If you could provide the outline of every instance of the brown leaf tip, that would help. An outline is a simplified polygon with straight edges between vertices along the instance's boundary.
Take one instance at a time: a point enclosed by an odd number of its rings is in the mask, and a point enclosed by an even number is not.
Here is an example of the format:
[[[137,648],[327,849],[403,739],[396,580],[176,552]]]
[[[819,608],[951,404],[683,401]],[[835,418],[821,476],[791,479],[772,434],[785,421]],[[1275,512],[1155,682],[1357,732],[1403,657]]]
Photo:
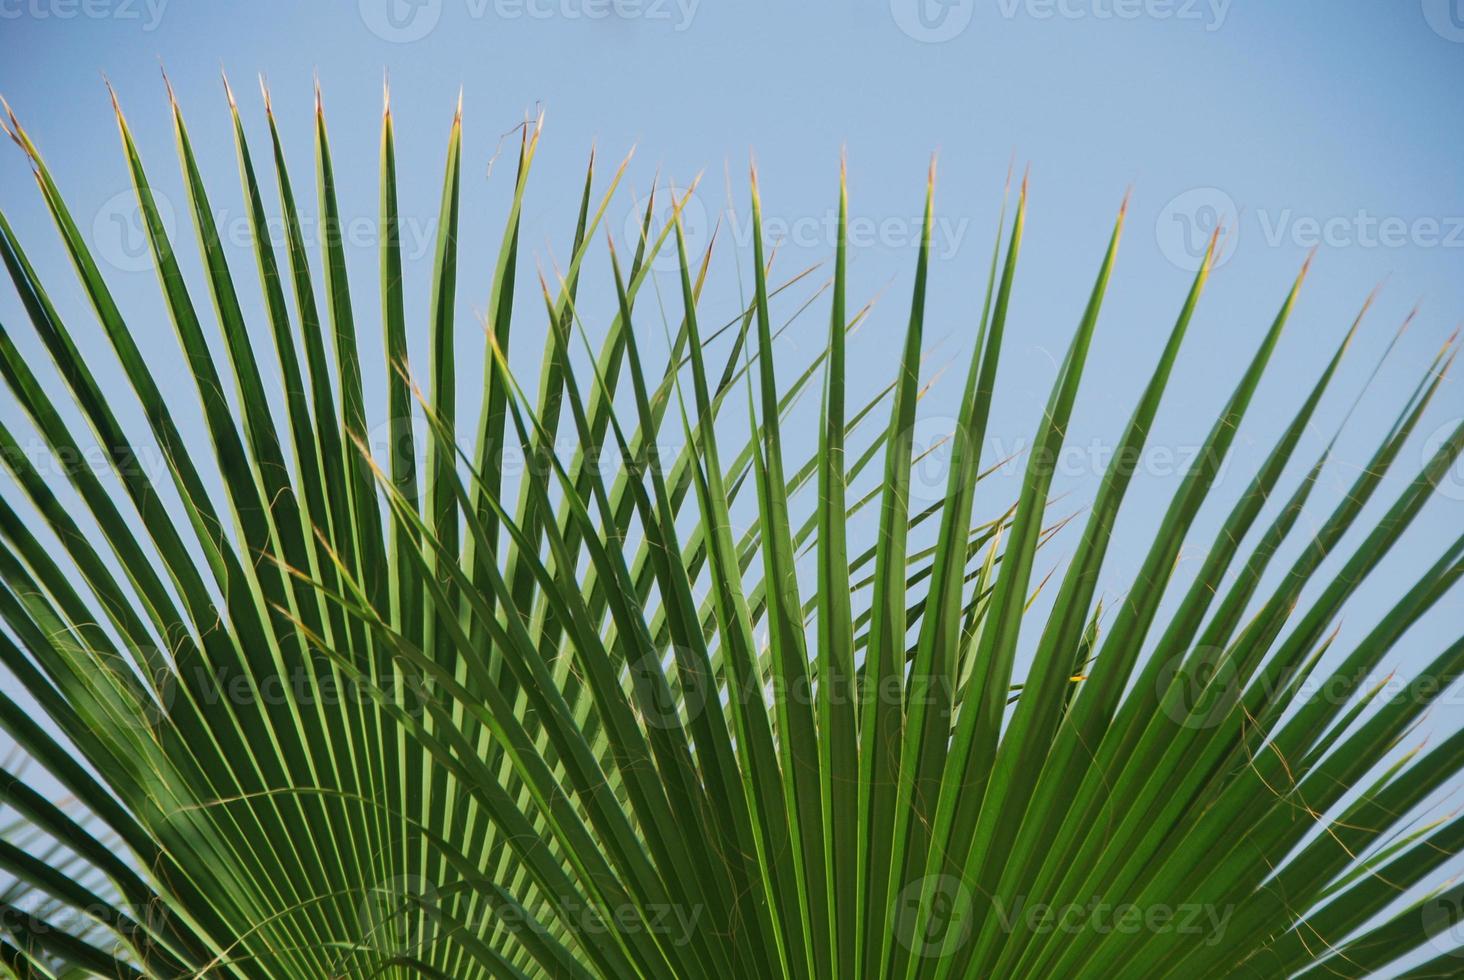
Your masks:
[[[103,73],[102,78],[109,95],[110,100],[115,113],[120,116],[121,112],[119,100],[116,92],[107,76]]]
[[[1319,251],[1319,246],[1313,246],[1310,250],[1303,264],[1300,274],[1300,278],[1304,278],[1308,274],[1313,263]]]
[[[177,113],[179,108],[175,92],[165,68],[160,63],[159,67],[171,108]]]
[[[4,96],[0,94],[0,106],[8,120],[0,120],[0,129],[18,145],[25,148],[20,138],[20,126],[13,111]]]

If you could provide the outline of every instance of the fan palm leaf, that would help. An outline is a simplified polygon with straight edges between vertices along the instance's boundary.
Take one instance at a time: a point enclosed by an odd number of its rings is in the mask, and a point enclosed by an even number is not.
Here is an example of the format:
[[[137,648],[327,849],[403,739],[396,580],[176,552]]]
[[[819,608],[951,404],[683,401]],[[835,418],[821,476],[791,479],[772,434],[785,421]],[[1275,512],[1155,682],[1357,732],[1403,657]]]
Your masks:
[[[693,253],[681,217],[691,192],[651,194],[627,241],[603,231],[627,165],[602,178],[591,156],[563,269],[529,278],[518,245],[542,118],[520,127],[512,196],[488,285],[481,374],[459,362],[462,102],[452,118],[425,321],[407,308],[393,112],[381,119],[379,363],[368,357],[347,268],[335,170],[318,89],[313,146],[321,241],[312,255],[267,91],[268,153],[257,164],[234,93],[226,92],[267,333],[254,334],[177,98],[169,107],[208,300],[191,282],[115,95],[124,159],[182,361],[147,359],[29,131],[5,111],[121,377],[102,382],[87,325],[66,322],[3,215],[0,254],[27,322],[0,324],[0,370],[24,428],[0,423],[0,452],[13,479],[0,498],[0,658],[16,696],[0,692],[0,725],[16,745],[0,768],[0,970],[22,977],[863,977],[1364,976],[1411,955],[1408,977],[1456,975],[1460,890],[1442,878],[1464,841],[1464,821],[1428,817],[1427,803],[1464,771],[1464,729],[1425,751],[1393,751],[1464,669],[1464,640],[1434,652],[1401,697],[1366,681],[1464,573],[1464,538],[1441,544],[1369,633],[1344,644],[1336,621],[1425,505],[1464,447],[1464,427],[1453,428],[1373,522],[1363,520],[1438,391],[1454,353],[1443,347],[1334,511],[1312,529],[1300,517],[1335,448],[1299,455],[1362,318],[1349,325],[1237,500],[1213,494],[1303,286],[1303,267],[1160,517],[1138,571],[1117,601],[1098,592],[1106,556],[1213,266],[1213,238],[1084,514],[1056,515],[1053,482],[1119,254],[1126,203],[1098,256],[1098,271],[1024,461],[987,455],[1025,224],[1028,180],[1002,210],[979,307],[962,311],[976,337],[948,452],[947,486],[928,507],[912,507],[911,470],[930,449],[916,445],[936,191],[931,164],[908,324],[889,386],[850,398],[847,337],[870,310],[849,302],[848,197],[841,175],[833,269],[775,277],[754,170],[750,180],[752,298],[714,326],[701,299],[716,241]],[[827,343],[792,369],[773,352],[792,321],[828,311]],[[1205,506],[1230,508],[1188,584],[1172,574]],[[542,323],[545,342],[536,386],[510,367],[509,343]],[[1000,464],[1022,468],[1017,497],[984,514],[978,485]],[[1071,558],[1041,578],[1038,550],[1070,521],[1079,536]],[[819,397],[817,437],[784,438],[801,398]],[[46,382],[14,341],[31,330],[57,369]],[[173,378],[191,379],[203,429],[178,416]],[[367,365],[383,372],[386,422],[372,429]],[[641,295],[670,258],[666,320]],[[114,406],[131,389],[148,433],[131,432]],[[609,274],[587,293],[587,259],[602,254]],[[457,413],[465,389],[482,399],[476,421]],[[420,333],[430,354],[420,373],[407,353]],[[774,321],[774,301],[799,297],[791,321]]]

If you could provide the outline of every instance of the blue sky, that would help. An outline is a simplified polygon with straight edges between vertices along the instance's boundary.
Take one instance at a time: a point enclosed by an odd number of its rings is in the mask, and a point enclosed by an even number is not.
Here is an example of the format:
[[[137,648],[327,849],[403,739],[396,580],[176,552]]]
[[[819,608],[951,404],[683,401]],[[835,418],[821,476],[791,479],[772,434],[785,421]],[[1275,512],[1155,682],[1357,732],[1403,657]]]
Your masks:
[[[720,3],[704,0],[363,0],[214,4],[159,0],[0,0],[0,87],[54,169],[149,354],[169,365],[177,349],[151,270],[138,263],[130,191],[101,74],[115,85],[157,189],[178,207],[178,233],[190,239],[159,63],[172,77],[225,231],[244,214],[219,69],[229,72],[259,159],[267,146],[256,75],[268,77],[299,196],[312,198],[312,76],[322,83],[346,223],[360,222],[350,268],[365,354],[377,350],[374,226],[382,72],[391,71],[415,347],[424,365],[427,283],[448,125],[460,86],[464,93],[463,252],[458,301],[464,411],[472,411],[482,339],[477,327],[513,170],[489,165],[506,131],[541,107],[547,122],[527,206],[525,274],[566,260],[586,154],[597,146],[602,180],[633,146],[636,150],[607,227],[623,240],[626,218],[657,172],[681,188],[703,173],[689,228],[695,242],[723,223],[703,316],[717,322],[733,315],[748,281],[746,161],[755,151],[768,221],[784,239],[776,267],[783,275],[828,257],[840,150],[848,151],[852,217],[865,234],[852,248],[853,301],[880,298],[851,346],[851,391],[873,392],[889,377],[905,322],[926,164],[938,152],[937,224],[927,326],[928,374],[952,366],[922,405],[922,432],[936,439],[959,397],[1008,163],[1032,166],[1032,197],[988,459],[1020,450],[1032,433],[1126,189],[1134,201],[1068,442],[1077,450],[1057,479],[1064,513],[1090,501],[1104,450],[1117,436],[1187,291],[1195,245],[1220,217],[1233,231],[1196,318],[1151,442],[1156,451],[1131,493],[1103,579],[1110,598],[1126,591],[1176,481],[1176,466],[1203,438],[1310,249],[1320,245],[1314,268],[1211,506],[1203,512],[1177,575],[1193,569],[1227,508],[1297,406],[1373,287],[1384,284],[1283,488],[1327,441],[1415,304],[1419,313],[1362,397],[1309,511],[1311,526],[1323,521],[1464,311],[1464,5],[1458,0],[886,0]],[[20,153],[0,151],[0,202],[67,318],[94,344],[103,381],[121,382],[66,264]],[[1457,533],[1464,515],[1464,474],[1456,470],[1342,621],[1342,647],[1358,638]],[[1420,464],[1430,437],[1464,416],[1458,383],[1446,382],[1398,469],[1363,516],[1377,518]],[[1460,634],[1461,595],[1456,589],[1397,648],[1388,666],[1420,666]],[[788,378],[822,344],[828,310],[820,298],[780,340],[779,370]],[[538,299],[528,292],[513,359],[533,378],[543,334]],[[260,306],[247,247],[230,252],[256,323]],[[603,259],[587,264],[586,307],[607,311]],[[0,321],[34,351],[13,294],[0,289]],[[982,491],[988,515],[1016,489],[1016,469]],[[178,380],[175,405],[201,439],[192,387]],[[790,455],[808,456],[813,428],[791,427]],[[1071,534],[1042,556],[1039,575],[1072,552]],[[1457,694],[1436,709],[1451,730],[1462,712]],[[380,392],[380,360],[371,363],[368,394]],[[809,295],[806,289],[778,308],[786,317]],[[193,255],[185,266],[207,306]],[[0,419],[24,425],[8,400]],[[126,398],[118,411],[141,423]],[[812,421],[816,398],[796,418]]]

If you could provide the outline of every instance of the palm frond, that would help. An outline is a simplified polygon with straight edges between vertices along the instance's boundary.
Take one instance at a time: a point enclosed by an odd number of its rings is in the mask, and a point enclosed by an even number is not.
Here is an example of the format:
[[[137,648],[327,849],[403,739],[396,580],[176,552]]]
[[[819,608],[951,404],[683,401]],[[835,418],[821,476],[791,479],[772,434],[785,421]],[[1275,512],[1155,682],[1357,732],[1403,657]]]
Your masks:
[[[1363,317],[1350,325],[1237,500],[1218,500],[1221,477],[1303,287],[1304,266],[1159,518],[1138,571],[1116,601],[1099,593],[1105,560],[1211,272],[1213,238],[1084,514],[1055,512],[1054,479],[1116,265],[1127,204],[1120,210],[1011,499],[987,514],[977,489],[998,465],[987,444],[1014,308],[1030,183],[1003,204],[981,295],[963,312],[975,339],[951,439],[946,488],[930,506],[912,507],[911,472],[931,449],[915,445],[936,205],[933,162],[904,340],[888,386],[851,393],[847,337],[871,311],[850,298],[848,192],[841,167],[833,269],[776,273],[750,173],[752,299],[713,318],[702,298],[717,237],[693,255],[681,217],[692,192],[649,197],[632,242],[602,232],[630,160],[604,178],[589,159],[566,264],[527,290],[519,239],[543,117],[523,123],[510,203],[487,286],[481,376],[458,362],[464,151],[461,100],[451,120],[426,310],[408,309],[393,113],[385,104],[380,147],[380,362],[358,328],[323,100],[316,90],[313,155],[321,240],[313,257],[267,91],[268,167],[257,171],[243,114],[224,83],[268,334],[252,329],[177,97],[167,94],[208,300],[200,303],[115,94],[123,156],[181,360],[149,362],[32,137],[8,108],[6,130],[26,157],[97,324],[67,323],[3,215],[0,257],[56,378],[27,362],[13,324],[0,324],[0,373],[24,424],[0,423],[0,451],[13,480],[0,495],[0,661],[16,696],[0,693],[0,725],[15,743],[0,772],[0,971],[19,977],[892,977],[1363,976],[1412,956],[1411,977],[1457,974],[1461,891],[1443,878],[1464,843],[1464,820],[1427,807],[1464,772],[1464,731],[1450,728],[1435,748],[1397,751],[1464,669],[1464,640],[1451,643],[1395,695],[1368,680],[1464,575],[1464,538],[1442,544],[1361,640],[1345,642],[1335,626],[1464,450],[1459,425],[1368,521],[1455,357],[1445,344],[1334,511],[1313,527],[1301,518],[1347,420],[1313,460],[1298,457]],[[828,342],[799,365],[774,352],[782,333],[827,302]],[[1206,508],[1222,508],[1219,530],[1187,585],[1172,573]],[[508,349],[539,322],[546,338],[535,386],[512,369]],[[1072,521],[1073,555],[1044,576],[1038,555]],[[372,443],[374,378],[384,378],[386,446]],[[122,373],[102,375],[92,335],[98,325]],[[819,396],[817,433],[800,432],[799,400]],[[116,405],[135,398],[148,431],[131,433]],[[414,336],[426,337],[426,372],[410,363]],[[471,425],[458,412],[467,390],[482,408]],[[676,261],[661,297],[655,262]],[[193,381],[186,419],[175,378]]]

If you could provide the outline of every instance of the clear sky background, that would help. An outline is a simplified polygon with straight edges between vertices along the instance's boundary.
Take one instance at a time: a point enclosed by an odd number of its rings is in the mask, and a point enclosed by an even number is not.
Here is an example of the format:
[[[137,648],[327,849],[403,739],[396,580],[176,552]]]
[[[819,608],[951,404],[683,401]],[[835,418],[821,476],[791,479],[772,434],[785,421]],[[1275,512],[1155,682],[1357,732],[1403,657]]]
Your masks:
[[[775,279],[830,257],[839,153],[847,148],[852,217],[851,303],[880,298],[851,345],[850,392],[873,393],[890,378],[905,323],[928,156],[939,152],[938,213],[926,331],[927,375],[952,367],[921,406],[926,444],[948,430],[971,348],[1005,174],[1012,159],[1032,168],[1032,199],[986,460],[1024,449],[1084,304],[1120,199],[1131,186],[1134,202],[1072,427],[1053,516],[1084,507],[1183,299],[1204,236],[1220,217],[1233,231],[1193,325],[1103,576],[1110,601],[1128,589],[1186,457],[1201,442],[1313,245],[1322,246],[1286,335],[1177,574],[1193,571],[1220,521],[1300,402],[1372,289],[1383,288],[1285,481],[1287,493],[1341,421],[1411,309],[1419,313],[1362,397],[1305,518],[1311,528],[1325,519],[1464,312],[1464,5],[1458,0],[814,0],[793,4],[699,0],[341,0],[309,3],[149,0],[0,0],[0,88],[50,162],[145,348],[166,380],[180,360],[153,273],[141,260],[135,208],[101,74],[115,86],[157,190],[177,208],[177,229],[199,309],[210,308],[185,213],[160,63],[177,89],[225,237],[245,218],[220,68],[236,90],[258,164],[269,169],[258,74],[268,78],[302,208],[313,215],[312,76],[322,84],[345,220],[372,422],[383,420],[374,227],[382,74],[389,69],[396,123],[413,350],[425,368],[427,285],[448,126],[460,86],[464,93],[463,245],[457,304],[463,417],[475,418],[482,338],[478,324],[512,179],[513,125],[542,107],[547,124],[526,207],[523,274],[565,263],[587,154],[597,145],[601,183],[632,146],[636,151],[607,227],[624,241],[627,216],[658,172],[680,187],[705,174],[688,219],[693,244],[722,222],[702,319],[719,323],[735,314],[749,281],[746,162],[756,152],[769,227],[782,238]],[[146,431],[65,260],[20,152],[0,146],[0,204],[136,433]],[[1342,621],[1338,652],[1348,651],[1462,528],[1464,476],[1457,468]],[[1464,409],[1459,385],[1448,381],[1359,526],[1371,527]],[[1384,668],[1418,669],[1460,635],[1464,598],[1456,589],[1397,648]],[[779,375],[788,380],[824,343],[828,307],[823,296],[779,340]],[[533,380],[544,336],[541,301],[530,288],[515,327],[513,361]],[[608,322],[607,265],[599,251],[587,265],[584,304],[591,333]],[[267,346],[252,257],[240,236],[229,253],[259,340]],[[0,289],[0,319],[52,378],[10,289]],[[813,451],[817,398],[806,399],[786,439],[797,462]],[[205,447],[191,380],[177,372],[170,389],[179,417]],[[987,483],[977,507],[991,517],[1018,487],[1015,467]],[[1422,734],[1457,728],[1464,708],[1457,690],[1436,707]],[[1042,552],[1039,575],[1072,554],[1072,530]],[[917,475],[915,495],[940,493],[940,467]],[[675,310],[675,277],[658,273],[652,281]],[[5,424],[28,431],[8,397],[0,407]],[[777,307],[785,319],[811,294],[810,286]],[[1464,803],[1451,793],[1434,815]]]

